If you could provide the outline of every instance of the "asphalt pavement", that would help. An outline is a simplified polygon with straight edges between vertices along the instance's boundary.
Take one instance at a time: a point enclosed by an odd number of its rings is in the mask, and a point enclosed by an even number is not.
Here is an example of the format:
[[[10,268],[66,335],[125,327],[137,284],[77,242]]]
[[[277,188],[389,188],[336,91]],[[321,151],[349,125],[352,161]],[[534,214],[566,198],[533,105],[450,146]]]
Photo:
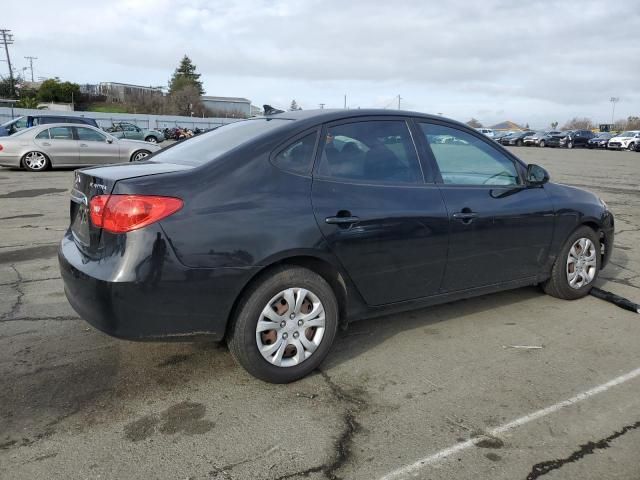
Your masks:
[[[272,385],[253,379],[234,363],[225,345],[214,343],[138,343],[112,339],[80,320],[65,299],[57,265],[57,244],[68,224],[69,193],[74,173],[70,170],[38,173],[0,168],[0,478],[5,479],[334,479],[640,479],[640,316],[592,296],[571,303],[546,296],[537,288],[526,288],[351,324],[316,373],[290,385]],[[553,180],[598,192],[617,217],[614,257],[596,285],[640,303],[640,153],[529,148],[516,148],[517,156],[548,169]]]

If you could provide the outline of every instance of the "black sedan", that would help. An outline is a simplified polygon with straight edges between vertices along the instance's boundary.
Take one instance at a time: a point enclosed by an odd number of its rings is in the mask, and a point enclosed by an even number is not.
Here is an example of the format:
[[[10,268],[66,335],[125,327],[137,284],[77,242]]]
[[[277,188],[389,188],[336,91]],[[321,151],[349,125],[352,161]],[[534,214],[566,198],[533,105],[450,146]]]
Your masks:
[[[588,141],[596,136],[591,130],[569,130],[558,133],[560,134],[551,135],[547,140],[546,145],[549,147],[560,147],[569,149],[580,146],[584,147],[588,146]]]
[[[551,182],[543,167],[527,165],[490,139],[463,124],[438,117],[409,112],[381,110],[291,111],[232,123],[156,153],[148,161],[78,170],[71,193],[70,226],[59,247],[59,261],[67,297],[74,309],[92,325],[113,336],[137,340],[185,340],[202,336],[227,342],[234,358],[255,377],[272,382],[290,382],[310,373],[325,358],[342,325],[356,319],[422,307],[528,285],[541,285],[548,294],[567,300],[585,296],[610,257],[614,238],[614,219],[604,202],[588,191]]]
[[[591,149],[596,148],[607,148],[608,142],[614,136],[610,133],[604,132],[588,140],[587,147]]]
[[[523,146],[525,137],[535,134],[537,132],[531,131],[524,131],[520,132],[515,132],[508,136],[501,138],[499,142],[503,145],[518,146]]]

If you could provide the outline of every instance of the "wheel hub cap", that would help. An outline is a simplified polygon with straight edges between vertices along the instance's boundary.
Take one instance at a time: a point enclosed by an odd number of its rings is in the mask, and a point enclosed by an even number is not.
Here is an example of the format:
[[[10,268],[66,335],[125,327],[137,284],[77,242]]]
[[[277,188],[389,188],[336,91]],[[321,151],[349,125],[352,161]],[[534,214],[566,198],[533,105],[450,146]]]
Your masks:
[[[256,327],[256,343],[260,352],[265,360],[279,367],[289,367],[297,365],[309,358],[321,343],[325,329],[325,315],[324,308],[318,297],[311,291],[301,288],[289,288],[275,295],[263,309]]]

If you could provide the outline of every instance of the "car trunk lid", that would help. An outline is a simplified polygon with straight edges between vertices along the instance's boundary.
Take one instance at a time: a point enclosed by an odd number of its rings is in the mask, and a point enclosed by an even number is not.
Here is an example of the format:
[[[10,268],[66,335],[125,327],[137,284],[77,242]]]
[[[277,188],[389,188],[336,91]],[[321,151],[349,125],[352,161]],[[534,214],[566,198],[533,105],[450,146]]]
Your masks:
[[[100,240],[102,229],[93,225],[91,221],[89,208],[91,200],[94,196],[111,194],[117,182],[121,180],[145,176],[176,172],[193,168],[189,166],[163,163],[143,162],[82,169],[75,172],[74,184],[71,191],[70,212],[70,228],[78,247],[86,253],[94,253],[99,250]]]

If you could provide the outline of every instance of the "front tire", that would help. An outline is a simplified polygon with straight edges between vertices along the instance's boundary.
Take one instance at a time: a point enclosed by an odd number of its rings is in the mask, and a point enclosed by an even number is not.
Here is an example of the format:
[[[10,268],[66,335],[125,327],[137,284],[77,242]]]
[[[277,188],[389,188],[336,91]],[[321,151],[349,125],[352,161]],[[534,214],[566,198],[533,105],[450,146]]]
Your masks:
[[[545,146],[545,142],[546,141],[542,140],[539,143],[539,147],[540,147],[544,148]]]
[[[38,172],[46,170],[50,167],[51,163],[48,157],[44,153],[36,151],[32,151],[25,154],[23,157],[21,162],[25,169],[32,172]]]
[[[158,143],[158,140],[155,136],[151,135],[150,135],[145,138],[146,143],[147,142],[152,143]]]
[[[516,143],[516,146],[521,147],[523,146],[523,142],[522,140],[518,140]]]
[[[339,312],[337,300],[331,287],[321,276],[306,268],[291,266],[271,271],[260,279],[241,297],[235,318],[227,338],[227,342],[233,358],[252,375],[262,380],[273,383],[288,383],[302,378],[317,368],[327,355],[337,332]]]
[[[589,293],[600,270],[601,263],[600,244],[597,233],[592,229],[586,226],[582,226],[575,230],[568,238],[555,261],[550,278],[543,285],[544,292],[559,299],[573,300],[584,297]]]
[[[568,149],[572,149],[574,145],[572,141],[569,141],[566,145]]]
[[[130,159],[130,162],[137,162],[142,161],[151,154],[151,152],[146,150],[140,150],[133,153]]]
[[[630,151],[634,151],[635,149],[635,144],[634,142],[630,142],[627,147],[628,150]]]

